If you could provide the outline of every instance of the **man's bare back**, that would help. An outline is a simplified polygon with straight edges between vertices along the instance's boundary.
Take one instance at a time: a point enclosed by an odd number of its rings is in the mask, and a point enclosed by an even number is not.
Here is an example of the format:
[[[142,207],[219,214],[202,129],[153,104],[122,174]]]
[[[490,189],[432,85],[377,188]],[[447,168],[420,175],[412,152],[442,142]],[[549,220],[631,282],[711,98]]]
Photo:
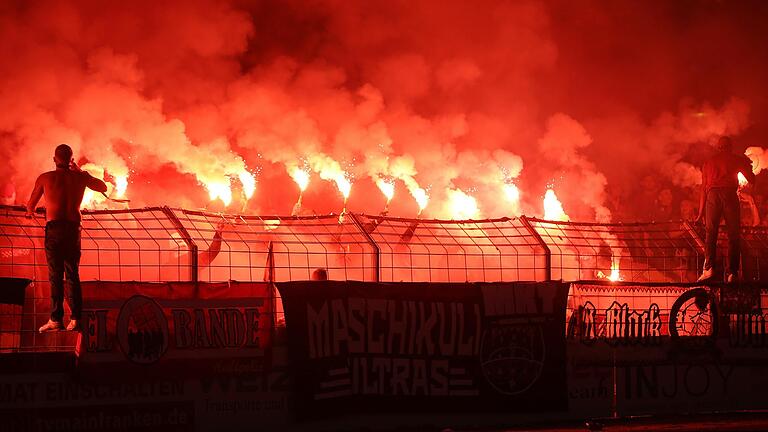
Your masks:
[[[72,161],[69,168],[61,168],[41,174],[36,181],[27,209],[28,214],[34,213],[34,209],[41,196],[45,195],[46,221],[64,221],[81,222],[80,207],[86,187],[99,192],[106,192],[107,187],[104,182],[79,169]]]

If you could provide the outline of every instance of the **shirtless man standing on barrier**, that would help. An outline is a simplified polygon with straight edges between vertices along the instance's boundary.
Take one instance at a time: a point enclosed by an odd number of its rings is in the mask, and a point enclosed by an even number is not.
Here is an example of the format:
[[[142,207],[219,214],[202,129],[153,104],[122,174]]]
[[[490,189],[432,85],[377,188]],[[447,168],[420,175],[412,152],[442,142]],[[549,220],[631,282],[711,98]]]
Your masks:
[[[67,279],[67,299],[71,312],[71,318],[66,330],[79,330],[79,322],[82,305],[82,295],[79,275],[81,215],[80,208],[86,187],[98,192],[107,192],[107,187],[104,182],[81,170],[74,161],[72,149],[67,144],[61,144],[55,148],[54,161],[57,169],[41,174],[37,179],[27,205],[27,217],[34,217],[36,205],[43,195],[45,196],[46,219],[45,234],[45,247],[51,291],[51,312],[49,321],[38,329],[40,333],[61,330],[64,313],[63,299],[64,289],[64,272]]]

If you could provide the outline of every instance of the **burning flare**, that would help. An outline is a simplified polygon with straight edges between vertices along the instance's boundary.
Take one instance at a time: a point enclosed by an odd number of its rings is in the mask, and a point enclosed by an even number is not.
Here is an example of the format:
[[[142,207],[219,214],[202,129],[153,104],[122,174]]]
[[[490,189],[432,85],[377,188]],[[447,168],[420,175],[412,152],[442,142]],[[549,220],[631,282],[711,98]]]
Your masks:
[[[250,199],[253,195],[256,187],[256,183],[255,176],[246,170],[242,170],[239,174],[239,178],[242,185],[243,190],[246,200]]]
[[[453,219],[462,220],[475,219],[479,217],[479,211],[476,199],[460,190],[456,189],[450,189],[448,193],[449,206],[451,213]]]
[[[386,180],[380,177],[376,182],[377,185],[381,191],[387,199],[387,206],[393,198],[395,191],[395,186],[394,181],[390,180]]]
[[[93,209],[97,205],[105,201],[106,198],[102,195],[90,189],[86,188],[81,203],[80,208],[83,209],[89,208]],[[104,168],[92,163],[86,163],[79,168],[82,170],[89,173],[93,177],[103,180],[104,178]]]
[[[333,177],[333,179],[336,184],[338,189],[344,198],[345,205],[350,195],[352,186],[350,181],[346,177],[346,173],[343,172]]]
[[[349,174],[343,170],[338,162],[328,156],[321,154],[316,154],[308,157],[308,162],[312,169],[314,171],[318,173],[321,179],[329,181],[333,181],[344,198],[344,202],[345,206],[351,191],[351,183],[348,178]]]
[[[612,256],[611,270],[609,275],[607,276],[601,271],[597,271],[597,277],[601,279],[607,279],[612,282],[623,281],[622,276],[621,278],[619,264],[620,259],[616,256]]]
[[[506,183],[503,187],[505,195],[508,201],[515,203],[519,203],[520,197],[520,191],[516,185],[511,183]]]
[[[619,260],[615,255],[612,259],[611,268],[611,272],[608,278],[610,281],[614,282],[623,280],[620,275]]]
[[[419,210],[418,215],[420,215],[427,206],[429,202],[429,197],[427,193],[423,188],[418,187],[411,190],[411,193],[417,203]]]
[[[520,195],[520,191],[516,184],[510,182],[503,184],[503,191],[506,199],[510,206],[511,213],[515,215],[521,215]]]
[[[310,180],[310,176],[307,171],[296,166],[293,166],[287,170],[291,177],[298,186],[300,190],[300,193],[298,198],[292,209],[291,214],[293,216],[297,216],[301,213],[303,193],[307,188]]]
[[[226,206],[230,206],[232,199],[232,193],[231,188],[229,183],[211,181],[206,184],[205,185],[209,193],[209,197],[211,201],[218,199],[222,201]]]
[[[307,188],[310,180],[309,173],[306,171],[298,167],[294,167],[289,170],[289,174],[294,181],[298,186],[302,194]]]
[[[543,203],[544,207],[544,219],[554,221],[559,221],[566,222],[570,220],[569,216],[565,212],[553,189],[548,189],[545,194]]]
[[[124,197],[126,193],[128,185],[128,176],[127,175],[123,176],[115,176],[115,197],[120,198]]]
[[[741,188],[745,187],[748,183],[748,181],[744,175],[740,172],[738,174],[738,178],[739,188]]]

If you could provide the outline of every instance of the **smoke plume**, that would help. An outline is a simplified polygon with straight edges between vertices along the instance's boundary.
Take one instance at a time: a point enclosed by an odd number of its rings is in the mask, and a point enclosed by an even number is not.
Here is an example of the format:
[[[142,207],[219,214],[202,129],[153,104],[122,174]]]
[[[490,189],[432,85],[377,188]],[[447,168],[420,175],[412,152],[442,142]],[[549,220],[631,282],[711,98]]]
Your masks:
[[[553,188],[571,220],[641,219],[651,203],[634,197],[655,191],[643,179],[650,176],[659,188],[673,188],[681,199],[690,196],[701,179],[699,168],[718,135],[733,135],[738,152],[748,147],[753,161],[768,159],[761,150],[768,132],[765,76],[768,71],[768,54],[754,47],[768,32],[760,19],[768,9],[764,2],[633,2],[491,1],[480,4],[458,1],[237,1],[192,0],[115,2],[11,0],[0,6],[0,105],[0,154],[6,161],[2,189],[22,203],[29,194],[36,174],[52,168],[52,152],[57,143],[70,143],[80,164],[87,164],[112,184],[111,194],[118,194],[125,183],[132,206],[165,205],[289,215],[301,192],[303,213],[350,211],[458,219],[542,214],[546,189]],[[305,192],[295,180],[297,170],[310,174]]]

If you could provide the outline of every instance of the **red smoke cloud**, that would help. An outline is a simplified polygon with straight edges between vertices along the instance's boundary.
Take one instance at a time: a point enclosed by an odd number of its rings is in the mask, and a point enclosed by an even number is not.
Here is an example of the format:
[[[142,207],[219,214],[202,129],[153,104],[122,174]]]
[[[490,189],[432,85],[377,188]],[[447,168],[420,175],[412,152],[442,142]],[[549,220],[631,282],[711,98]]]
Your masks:
[[[184,1],[159,2],[5,2],[0,9],[0,155],[6,159],[6,176],[16,185],[18,201],[27,197],[36,173],[50,168],[53,147],[59,142],[70,142],[80,159],[102,167],[113,177],[128,176],[131,205],[206,206],[219,188],[232,185],[233,202],[226,210],[289,214],[300,192],[288,173],[297,168],[313,173],[301,204],[305,212],[339,212],[345,203],[337,188],[351,181],[350,211],[379,212],[388,204],[376,181],[396,182],[389,213],[411,217],[420,211],[414,196],[430,199],[423,215],[444,218],[543,214],[542,201],[547,185],[552,186],[572,219],[609,221],[620,213],[621,199],[642,193],[641,178],[651,176],[683,192],[697,185],[699,165],[713,137],[725,133],[734,135],[740,148],[764,146],[768,54],[754,47],[768,36],[761,20],[768,8],[763,2],[590,2],[330,1]],[[255,195],[246,203],[239,177],[247,172],[258,177]],[[520,187],[520,203],[505,199],[510,183]]]

